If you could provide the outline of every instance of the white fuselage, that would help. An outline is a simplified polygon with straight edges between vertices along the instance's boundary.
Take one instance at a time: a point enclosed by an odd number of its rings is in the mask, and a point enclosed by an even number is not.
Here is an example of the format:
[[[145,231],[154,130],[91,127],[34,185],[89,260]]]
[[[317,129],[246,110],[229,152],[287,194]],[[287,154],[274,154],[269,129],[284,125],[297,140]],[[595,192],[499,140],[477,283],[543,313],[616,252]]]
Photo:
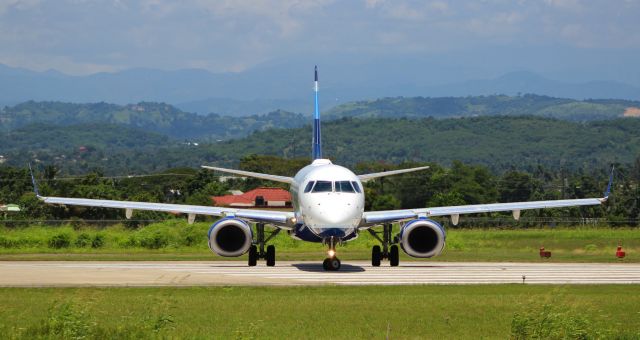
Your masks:
[[[311,164],[301,169],[295,176],[291,186],[292,202],[298,223],[302,223],[318,236],[324,238],[333,236],[339,238],[355,233],[363,215],[364,209],[364,194],[362,185],[358,177],[351,171],[341,166],[332,164],[328,159],[317,159]]]

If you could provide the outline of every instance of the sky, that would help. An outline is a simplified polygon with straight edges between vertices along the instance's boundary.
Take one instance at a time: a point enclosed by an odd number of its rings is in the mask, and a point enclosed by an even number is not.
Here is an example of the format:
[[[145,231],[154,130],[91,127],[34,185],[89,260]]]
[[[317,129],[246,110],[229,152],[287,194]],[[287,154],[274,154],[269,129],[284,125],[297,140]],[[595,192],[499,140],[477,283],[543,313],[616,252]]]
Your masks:
[[[359,58],[391,58],[395,56],[448,56],[473,53],[477,50],[499,51],[503,59],[495,58],[497,63],[510,55],[519,56],[533,50],[542,55],[565,51],[571,56],[562,60],[568,66],[581,55],[602,55],[594,63],[606,68],[610,64],[630,63],[624,67],[639,69],[632,58],[640,49],[640,0],[540,0],[536,1],[468,0],[411,1],[407,0],[278,0],[222,0],[218,1],[190,0],[177,1],[173,0],[0,0],[0,64],[40,71],[54,69],[71,75],[84,75],[99,72],[110,72],[142,67],[169,70],[200,68],[215,72],[241,72],[263,64],[296,56],[330,55],[334,56],[347,55]],[[489,52],[487,60],[477,60],[478,68],[494,59]],[[547,66],[551,67],[553,60],[547,60]]]

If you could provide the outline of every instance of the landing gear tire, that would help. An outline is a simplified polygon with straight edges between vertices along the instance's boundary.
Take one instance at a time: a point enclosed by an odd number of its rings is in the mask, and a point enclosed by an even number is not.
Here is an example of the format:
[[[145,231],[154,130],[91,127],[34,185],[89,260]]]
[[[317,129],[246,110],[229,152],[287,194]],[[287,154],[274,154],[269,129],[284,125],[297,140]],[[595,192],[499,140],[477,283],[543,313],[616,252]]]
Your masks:
[[[340,269],[341,265],[341,261],[336,257],[332,258],[334,259],[330,259],[330,266],[331,270],[332,270],[336,271]]]
[[[266,261],[266,265],[269,266],[275,266],[275,246],[273,245],[269,245],[266,250],[266,257],[265,255]]]
[[[323,266],[324,270],[329,271],[336,271],[340,269],[341,265],[341,261],[336,257],[332,258],[326,258],[323,262]]]
[[[380,266],[381,262],[382,255],[380,246],[376,245],[377,246],[373,246],[372,251],[372,266],[376,267]]]
[[[257,248],[255,245],[253,245],[249,248],[248,257],[248,266],[256,266],[257,264],[258,257]]]
[[[389,258],[390,266],[394,267],[399,265],[399,253],[398,246],[396,245],[391,245],[389,254]]]

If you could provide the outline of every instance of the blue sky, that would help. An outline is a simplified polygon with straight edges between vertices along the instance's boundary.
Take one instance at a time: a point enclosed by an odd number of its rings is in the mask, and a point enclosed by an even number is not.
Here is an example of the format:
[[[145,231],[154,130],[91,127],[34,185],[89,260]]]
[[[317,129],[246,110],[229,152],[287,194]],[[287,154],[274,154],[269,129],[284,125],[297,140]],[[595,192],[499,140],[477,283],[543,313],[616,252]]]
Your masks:
[[[615,68],[622,78],[626,68],[633,74],[628,82],[640,81],[637,62],[640,49],[640,0],[583,1],[579,0],[503,1],[498,0],[420,1],[367,0],[363,1],[301,0],[268,1],[264,0],[222,1],[188,0],[143,0],[135,1],[113,0],[0,0],[0,63],[35,70],[55,69],[68,74],[80,75],[142,67],[170,70],[189,68],[202,68],[215,72],[240,72],[265,63],[296,57],[310,56],[392,59],[398,56],[446,58],[483,51],[481,60],[470,59],[468,69],[493,69],[488,74],[512,71],[502,66],[511,55],[524,61],[508,67],[512,69],[527,68],[549,75],[582,65],[571,74],[576,75],[597,68]],[[545,55],[554,55],[562,51],[563,58],[539,58]],[[603,73],[596,72],[584,78],[601,78]]]

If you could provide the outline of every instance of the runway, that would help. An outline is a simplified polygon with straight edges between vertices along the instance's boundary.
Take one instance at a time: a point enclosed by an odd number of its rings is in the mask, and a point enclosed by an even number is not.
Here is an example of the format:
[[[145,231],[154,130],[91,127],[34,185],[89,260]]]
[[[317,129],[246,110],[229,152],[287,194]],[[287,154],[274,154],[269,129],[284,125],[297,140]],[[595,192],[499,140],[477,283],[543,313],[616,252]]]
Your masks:
[[[640,264],[568,263],[503,263],[469,262],[405,262],[394,268],[388,266],[372,267],[369,262],[355,261],[344,263],[339,272],[325,272],[319,262],[281,261],[274,267],[267,267],[262,263],[255,267],[249,267],[242,261],[198,262],[136,262],[68,261],[1,261],[0,266],[0,286],[8,287],[101,286],[188,286],[211,285],[401,285],[428,284],[490,284],[521,283],[530,284],[629,284],[640,283]]]
[[[99,286],[188,286],[211,285],[403,285],[430,284],[635,284],[640,283],[640,264],[548,263],[481,263],[459,262],[404,262],[398,267],[372,267],[368,261],[346,261],[339,272],[325,272],[320,262],[281,261],[274,267],[266,267],[262,262],[256,267],[249,267],[242,261],[190,262],[178,261],[164,262],[48,261],[37,262],[25,261],[0,261],[0,286],[8,287]]]

